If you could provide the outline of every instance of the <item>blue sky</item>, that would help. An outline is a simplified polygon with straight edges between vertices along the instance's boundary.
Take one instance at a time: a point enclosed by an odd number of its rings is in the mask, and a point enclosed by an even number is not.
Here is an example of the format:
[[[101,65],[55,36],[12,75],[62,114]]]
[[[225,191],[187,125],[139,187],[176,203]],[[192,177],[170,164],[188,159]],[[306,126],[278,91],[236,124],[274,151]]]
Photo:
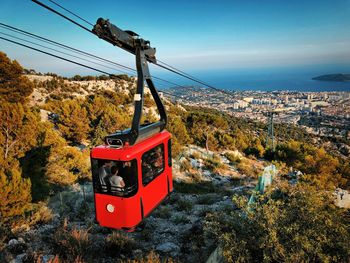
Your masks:
[[[350,70],[350,0],[292,1],[269,0],[263,1],[236,1],[210,1],[206,0],[196,1],[160,1],[111,1],[55,0],[93,23],[100,17],[109,18],[111,22],[123,29],[129,29],[139,34],[144,38],[150,40],[152,45],[157,48],[157,57],[163,61],[194,74],[200,75],[204,72],[255,70],[314,67],[343,71]],[[0,21],[72,46],[134,67],[134,58],[129,54],[108,44],[28,0],[1,1]],[[67,75],[90,72],[35,52],[11,45],[0,40],[0,49],[21,62],[24,66],[45,72],[49,71]],[[49,1],[41,0],[50,5]],[[6,32],[1,28],[0,32]]]

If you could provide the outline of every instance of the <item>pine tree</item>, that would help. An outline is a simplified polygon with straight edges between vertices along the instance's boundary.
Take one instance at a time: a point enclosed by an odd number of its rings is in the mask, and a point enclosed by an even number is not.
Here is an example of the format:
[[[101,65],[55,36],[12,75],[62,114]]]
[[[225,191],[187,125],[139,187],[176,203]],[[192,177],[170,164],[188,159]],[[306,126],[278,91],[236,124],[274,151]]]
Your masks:
[[[38,130],[39,117],[29,109],[25,106],[20,103],[11,103],[5,102],[0,104],[0,154],[2,154],[2,159],[8,162],[15,158],[19,158],[23,156],[27,150],[36,145],[36,141]]]
[[[11,102],[22,102],[33,92],[34,86],[32,82],[27,78],[23,74],[23,69],[20,64],[16,60],[12,61],[7,57],[5,53],[0,52],[0,99]]]
[[[82,152],[75,147],[67,146],[62,147],[52,147],[46,168],[46,175],[48,182],[53,184],[60,185],[69,185],[75,182],[80,178],[86,178],[90,175],[89,168],[90,168],[88,155],[86,152]]]
[[[87,116],[87,111],[81,104],[79,100],[69,100],[64,102],[63,106],[59,112],[59,122],[58,126],[64,137],[69,140],[75,142],[79,143],[86,139],[89,131],[89,124]]]
[[[9,171],[5,171],[4,169],[0,169],[0,222],[4,222],[15,216],[21,215],[29,208],[31,200],[31,183],[29,179],[23,179],[18,169],[13,168]]]

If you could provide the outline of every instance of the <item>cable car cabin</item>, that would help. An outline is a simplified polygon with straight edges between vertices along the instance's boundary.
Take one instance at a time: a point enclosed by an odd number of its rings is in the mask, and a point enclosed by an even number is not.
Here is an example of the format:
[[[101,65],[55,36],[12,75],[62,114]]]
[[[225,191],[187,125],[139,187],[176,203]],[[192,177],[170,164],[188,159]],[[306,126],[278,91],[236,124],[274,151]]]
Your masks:
[[[105,137],[105,145],[93,148],[91,152],[92,171],[95,203],[96,219],[101,226],[132,231],[141,223],[143,219],[167,197],[173,189],[171,163],[171,134],[165,130],[167,119],[165,108],[151,78],[148,66],[148,61],[155,63],[156,59],[155,55],[156,49],[150,46],[150,42],[141,38],[136,34],[130,31],[124,31],[112,24],[107,20],[99,18],[92,31],[99,37],[114,45],[122,48],[136,56],[137,81],[136,92],[134,96],[134,113],[130,129],[116,132]],[[156,122],[141,124],[141,120],[144,100],[144,84],[145,80],[157,107],[160,119]]]
[[[141,142],[134,145],[121,148],[116,148],[105,145],[93,148],[91,154],[94,194],[95,200],[96,218],[99,224],[106,227],[131,231],[147,217],[173,189],[172,179],[171,158],[171,134],[164,130],[163,131]],[[122,180],[125,186],[118,185]]]

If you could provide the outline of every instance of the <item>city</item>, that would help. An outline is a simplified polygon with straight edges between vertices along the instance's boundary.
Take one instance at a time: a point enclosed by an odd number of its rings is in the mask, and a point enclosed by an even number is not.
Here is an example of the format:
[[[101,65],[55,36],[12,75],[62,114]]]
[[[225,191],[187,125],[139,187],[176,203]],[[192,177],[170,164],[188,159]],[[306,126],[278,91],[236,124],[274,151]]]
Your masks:
[[[322,136],[336,137],[350,139],[350,92],[306,92],[284,91],[242,91],[236,92],[218,91],[216,92],[207,88],[197,87],[189,87],[171,88],[169,91],[177,102],[191,106],[198,106],[212,108],[229,113],[234,116],[251,119],[257,121],[266,122],[268,113],[273,112],[275,123],[288,123],[304,127],[308,132]]]

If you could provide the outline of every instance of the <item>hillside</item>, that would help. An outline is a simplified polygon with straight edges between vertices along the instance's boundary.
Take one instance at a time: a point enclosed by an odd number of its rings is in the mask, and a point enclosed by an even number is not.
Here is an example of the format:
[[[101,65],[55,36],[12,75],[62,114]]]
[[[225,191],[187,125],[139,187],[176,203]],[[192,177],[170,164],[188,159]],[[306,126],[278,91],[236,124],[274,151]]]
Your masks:
[[[341,82],[350,81],[350,74],[326,74],[328,75],[323,75],[312,78],[314,80],[324,81],[328,81]]]
[[[220,256],[229,262],[255,262],[306,261],[311,258],[321,262],[347,262],[350,257],[350,214],[343,201],[348,199],[347,191],[338,189],[350,189],[350,161],[327,144],[334,145],[293,126],[280,124],[275,129],[277,144],[275,152],[266,145],[266,124],[233,117],[225,113],[214,110],[177,104],[169,98],[164,98],[169,120],[167,128],[172,134],[172,151],[174,190],[169,199],[161,205],[146,219],[144,229],[133,233],[128,233],[101,227],[94,220],[94,198],[89,154],[90,148],[102,143],[105,135],[130,126],[135,88],[135,79],[126,77],[114,79],[104,77],[78,76],[68,79],[53,74],[25,75],[19,65],[0,52],[0,262],[205,262],[218,245],[222,252]],[[272,187],[266,187],[266,191],[253,191],[265,166],[275,164],[278,171]],[[148,93],[145,98],[143,122],[153,121],[158,117],[152,100]]]

